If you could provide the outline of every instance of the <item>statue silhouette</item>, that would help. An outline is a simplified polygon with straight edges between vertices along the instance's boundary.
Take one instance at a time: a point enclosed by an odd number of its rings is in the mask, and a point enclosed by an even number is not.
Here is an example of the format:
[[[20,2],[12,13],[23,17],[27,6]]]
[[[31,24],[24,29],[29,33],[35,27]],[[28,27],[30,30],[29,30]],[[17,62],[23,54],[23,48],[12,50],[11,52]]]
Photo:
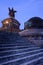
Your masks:
[[[13,9],[8,8],[9,10],[9,16],[11,17],[15,17],[15,13],[18,11],[16,11],[12,8]]]

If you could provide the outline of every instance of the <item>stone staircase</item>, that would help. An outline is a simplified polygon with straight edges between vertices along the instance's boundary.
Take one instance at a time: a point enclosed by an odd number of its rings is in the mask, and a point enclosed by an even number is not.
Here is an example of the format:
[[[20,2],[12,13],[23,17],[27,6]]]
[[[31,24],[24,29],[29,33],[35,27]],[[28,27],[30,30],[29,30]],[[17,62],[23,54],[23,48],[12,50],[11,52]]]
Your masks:
[[[43,65],[43,48],[38,47],[36,46],[32,43],[26,39],[20,36],[19,35],[18,33],[14,33],[8,32],[10,33],[6,32],[2,31],[4,32],[0,31],[0,65],[40,65],[38,64]]]

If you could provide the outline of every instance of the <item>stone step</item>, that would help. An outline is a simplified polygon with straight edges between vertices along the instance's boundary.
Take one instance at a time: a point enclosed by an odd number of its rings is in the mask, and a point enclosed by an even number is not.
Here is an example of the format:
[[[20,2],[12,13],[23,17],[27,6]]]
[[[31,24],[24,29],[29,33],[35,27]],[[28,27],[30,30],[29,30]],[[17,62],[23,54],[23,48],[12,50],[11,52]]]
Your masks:
[[[29,62],[29,60],[24,63],[19,64],[21,63],[18,64],[23,65],[43,65],[43,56],[41,56],[34,59],[31,59]],[[16,62],[14,63],[13,61],[12,64],[16,64],[15,65],[18,63]],[[10,64],[11,64],[11,63],[7,63]]]
[[[16,55],[19,55],[27,53],[39,52],[41,51],[42,53],[43,50],[41,49],[37,49],[33,50],[34,49],[30,50],[28,51],[30,52],[22,52],[24,53],[20,52],[22,53],[17,53],[10,55],[5,56],[1,57],[0,58],[4,58],[9,57]]]
[[[20,54],[21,55],[11,56],[11,57],[4,58],[0,61],[1,64],[3,64],[3,63],[5,64],[10,62],[13,62],[14,61],[16,63],[19,62],[19,64],[21,64],[40,57],[40,56],[43,57],[43,52],[42,51],[41,52],[36,52],[35,50],[34,52],[31,53],[23,54],[22,55]],[[4,62],[2,63],[2,62]]]
[[[27,43],[28,44],[24,43],[26,44],[22,43],[14,43],[10,44],[0,44],[0,48],[3,47],[9,47],[20,46],[25,46],[29,47],[30,46],[31,47],[32,46],[36,47],[36,45]],[[37,47],[38,47],[38,46],[37,45]]]
[[[14,47],[10,48],[5,48],[7,47],[4,48],[0,48],[0,52],[3,51],[13,50],[18,49],[24,49],[29,47],[16,47],[12,48]]]
[[[39,48],[28,48],[24,49],[18,49],[10,51],[8,51],[0,52],[0,57],[9,56],[7,55],[17,54],[15,53],[19,54],[18,53],[26,52],[34,50],[39,50]],[[40,50],[42,50],[41,48]]]
[[[28,40],[22,39],[18,38],[20,39],[14,38],[10,38],[6,39],[5,37],[5,39],[3,38],[1,39],[0,37],[0,42],[4,41],[3,42],[9,41],[8,42],[12,41],[21,42],[29,42],[30,44],[30,41]]]
[[[9,47],[11,46],[7,47],[2,46],[4,47],[0,47],[0,49],[5,49],[10,48],[8,49],[13,48],[24,48],[31,47],[33,46],[15,46],[14,44],[14,47],[13,46]],[[36,45],[35,47],[37,47]],[[40,48],[40,47],[39,46],[39,48]]]
[[[4,44],[0,44],[0,47],[5,47],[9,46],[7,47],[12,46],[36,46],[36,45],[29,43],[15,43],[9,44],[11,43],[7,44],[6,43]]]
[[[5,41],[4,43],[0,43],[0,47],[2,45],[14,45],[12,44],[16,45],[14,44],[19,44],[26,45],[24,44],[31,45],[35,45],[33,44],[28,42],[22,43],[24,42],[19,43],[21,42],[8,42],[6,43]]]
[[[16,48],[25,47],[31,48],[29,47],[36,47],[38,46],[31,45],[27,46],[29,45],[25,46],[21,45],[22,46],[16,45],[12,45],[14,46],[1,46],[0,49],[5,49],[10,48],[8,49],[12,48]],[[40,48],[39,46],[38,48]]]
[[[16,46],[4,47],[0,47],[0,50],[9,49],[18,49],[27,48],[31,48],[29,47],[34,48],[41,48],[36,46],[30,45],[32,46]]]
[[[35,49],[33,48],[38,49],[40,49],[38,47],[34,47],[30,48],[26,47],[28,48],[21,48],[18,50],[17,48],[13,49],[9,50],[11,49],[4,50],[3,49],[0,53],[9,52],[16,51],[20,51],[28,49],[30,50],[31,49]]]

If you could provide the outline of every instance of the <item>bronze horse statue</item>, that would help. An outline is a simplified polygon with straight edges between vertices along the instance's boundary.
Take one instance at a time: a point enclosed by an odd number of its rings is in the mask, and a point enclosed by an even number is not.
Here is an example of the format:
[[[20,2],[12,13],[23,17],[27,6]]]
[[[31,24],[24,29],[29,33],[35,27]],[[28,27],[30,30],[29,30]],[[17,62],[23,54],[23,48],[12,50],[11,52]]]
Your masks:
[[[11,17],[15,17],[15,13],[18,11],[16,11],[12,8],[13,9],[8,8],[9,10],[9,16]]]

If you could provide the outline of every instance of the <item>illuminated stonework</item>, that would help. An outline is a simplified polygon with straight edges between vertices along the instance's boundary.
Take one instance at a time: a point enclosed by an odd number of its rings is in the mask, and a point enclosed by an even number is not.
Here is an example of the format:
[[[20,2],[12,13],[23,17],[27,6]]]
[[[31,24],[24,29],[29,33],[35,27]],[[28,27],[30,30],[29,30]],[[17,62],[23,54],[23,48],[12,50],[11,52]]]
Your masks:
[[[6,24],[9,24],[8,20],[7,22],[6,20]]]
[[[15,12],[13,8],[11,10],[9,7],[9,15],[10,17],[3,20],[2,23],[2,30],[10,31],[13,32],[11,31],[16,32],[20,31],[20,27],[19,29],[20,25],[20,24],[15,18],[15,14],[16,10]]]

